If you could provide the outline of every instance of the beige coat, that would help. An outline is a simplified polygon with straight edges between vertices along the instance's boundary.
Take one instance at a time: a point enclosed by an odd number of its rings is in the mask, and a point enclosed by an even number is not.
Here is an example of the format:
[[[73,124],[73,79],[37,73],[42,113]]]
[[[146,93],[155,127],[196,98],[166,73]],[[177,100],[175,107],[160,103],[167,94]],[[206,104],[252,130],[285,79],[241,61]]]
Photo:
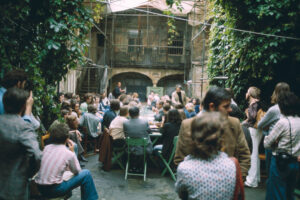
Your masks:
[[[172,104],[176,105],[177,104],[181,104],[179,100],[179,97],[176,91],[175,90],[172,94]],[[181,89],[181,94],[184,107],[185,106],[187,102],[185,101],[187,101],[185,92],[182,90]]]
[[[227,153],[230,157],[234,156],[238,160],[240,164],[243,177],[246,177],[250,166],[250,152],[243,132],[240,123],[238,119],[233,117],[228,117],[229,122],[230,126],[231,132],[227,131],[223,136],[223,145],[222,150]],[[177,165],[184,160],[184,157],[190,154],[192,150],[191,128],[191,124],[194,118],[190,118],[183,121],[180,128],[179,135],[174,158],[174,163]]]

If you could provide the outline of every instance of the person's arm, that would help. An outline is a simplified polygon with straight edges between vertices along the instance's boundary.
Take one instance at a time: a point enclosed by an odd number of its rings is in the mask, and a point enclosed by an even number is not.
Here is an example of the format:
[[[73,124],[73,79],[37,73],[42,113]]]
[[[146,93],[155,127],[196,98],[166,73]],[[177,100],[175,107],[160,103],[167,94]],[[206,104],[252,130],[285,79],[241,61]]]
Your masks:
[[[188,134],[184,131],[190,131],[184,126],[186,126],[184,122],[182,122],[179,132],[178,137],[177,146],[176,144],[176,149],[174,157],[174,163],[175,165],[179,165],[179,163],[183,161],[185,156],[187,155],[186,153],[187,145],[185,141],[185,134]]]
[[[69,149],[72,153],[72,155],[68,161],[68,166],[70,170],[74,175],[78,174],[81,170],[81,168],[79,162],[75,153],[74,152],[74,143],[71,141],[67,140],[68,147]]]
[[[275,125],[273,129],[272,130],[269,135],[265,136],[264,141],[264,147],[267,149],[272,149],[277,142],[281,135],[285,130],[285,127],[283,123],[281,122],[283,121],[278,121]]]
[[[32,177],[38,170],[40,166],[41,159],[42,153],[39,148],[39,144],[37,140],[35,131],[34,131],[33,127],[28,124],[25,124],[20,131],[19,138],[19,142],[24,148],[27,156],[30,160],[30,171],[29,176]]]
[[[250,156],[251,156],[249,148],[240,124],[239,123],[238,128],[237,143],[235,156],[237,159],[239,161],[242,173],[243,179],[247,176],[249,168],[250,168]]]
[[[258,129],[265,130],[269,129],[270,124],[272,124],[276,119],[277,121],[277,114],[274,109],[269,109],[265,115],[258,123]]]

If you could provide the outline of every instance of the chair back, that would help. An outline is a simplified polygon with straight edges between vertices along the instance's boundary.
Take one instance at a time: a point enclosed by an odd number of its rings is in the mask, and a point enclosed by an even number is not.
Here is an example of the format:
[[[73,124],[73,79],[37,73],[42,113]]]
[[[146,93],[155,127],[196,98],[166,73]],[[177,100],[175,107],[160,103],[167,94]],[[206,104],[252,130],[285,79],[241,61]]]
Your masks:
[[[130,147],[135,146],[142,146],[143,148],[144,161],[146,161],[146,149],[148,141],[147,138],[134,138],[128,137],[126,138],[126,142],[128,149],[127,153],[128,155],[128,160],[130,156]]]
[[[177,140],[178,142],[178,136],[175,136],[173,140],[173,147],[169,160],[169,164],[171,161],[171,159],[172,161],[176,150]]]

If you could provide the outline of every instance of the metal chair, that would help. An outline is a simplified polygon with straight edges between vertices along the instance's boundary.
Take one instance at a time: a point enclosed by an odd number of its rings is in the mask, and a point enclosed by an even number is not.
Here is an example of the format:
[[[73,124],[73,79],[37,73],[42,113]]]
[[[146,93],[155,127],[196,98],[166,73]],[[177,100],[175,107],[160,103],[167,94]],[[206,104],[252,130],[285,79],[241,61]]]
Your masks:
[[[125,180],[127,180],[128,175],[141,176],[143,176],[145,182],[146,180],[147,165],[146,156],[146,147],[148,142],[147,138],[132,138],[128,137],[126,138],[127,148],[127,157],[128,157],[126,166],[125,175]],[[143,148],[143,160],[144,172],[143,174],[137,173],[130,173],[128,172],[129,168],[130,158],[130,147],[132,147],[133,146],[142,146]]]
[[[173,140],[173,148],[170,156],[168,162],[166,160],[162,155],[162,150],[159,150],[158,153],[159,156],[163,162],[165,166],[165,168],[162,173],[161,176],[164,176],[167,171],[169,171],[170,174],[173,180],[176,181],[175,173],[172,170],[170,166],[170,165],[173,160],[176,148],[177,140],[178,140],[178,136],[175,136]]]

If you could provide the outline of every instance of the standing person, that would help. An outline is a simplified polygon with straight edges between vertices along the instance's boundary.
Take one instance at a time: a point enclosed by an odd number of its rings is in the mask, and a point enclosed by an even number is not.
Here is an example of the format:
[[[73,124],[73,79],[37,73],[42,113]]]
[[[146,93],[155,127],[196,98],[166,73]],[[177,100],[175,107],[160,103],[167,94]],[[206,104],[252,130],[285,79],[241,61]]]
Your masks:
[[[234,199],[234,196],[236,181],[242,182],[242,180],[237,180],[236,173],[239,167],[233,160],[229,158],[227,154],[221,151],[221,138],[225,133],[228,125],[226,118],[219,113],[215,112],[211,112],[209,113],[205,113],[199,117],[193,119],[191,127],[191,134],[192,142],[191,147],[192,149],[191,154],[185,157],[184,161],[179,164],[177,171],[177,180],[175,185],[176,191],[181,199],[186,199],[225,200],[230,200]],[[241,199],[244,199],[244,194],[242,193]],[[243,187],[239,189],[243,191]]]
[[[272,150],[272,155],[271,162],[269,172],[269,176],[267,182],[267,189],[266,200],[294,200],[294,190],[296,186],[297,176],[299,169],[299,164],[297,160],[297,156],[299,159],[300,153],[300,99],[293,93],[288,91],[280,93],[278,97],[278,105],[283,116],[279,120],[275,125],[270,134],[265,137],[264,142],[264,147]],[[284,160],[282,164],[279,154],[280,152],[290,159]]]
[[[181,85],[176,85],[176,89],[172,94],[172,103],[174,106],[178,104],[183,104],[181,105],[185,106],[187,102],[187,99],[185,93],[182,89]]]
[[[205,98],[203,100],[203,107],[202,113],[216,111],[220,112],[228,118],[230,130],[226,131],[221,138],[223,139],[222,148],[228,156],[237,158],[241,166],[241,170],[244,178],[247,176],[248,170],[250,166],[250,152],[244,135],[239,121],[239,119],[228,116],[231,111],[230,102],[231,104],[231,97],[228,91],[223,88],[215,87],[211,87],[206,94]],[[174,163],[177,165],[184,160],[184,157],[191,154],[192,150],[191,143],[192,145],[191,130],[191,126],[193,118],[183,120],[180,130],[174,158]]]
[[[12,200],[21,199],[27,200],[29,196],[29,183],[28,179],[32,177],[38,170],[40,165],[41,153],[34,129],[31,125],[23,120],[21,116],[25,109],[27,100],[29,96],[28,92],[18,88],[14,87],[8,89],[3,96],[3,101],[5,112],[6,114],[0,115],[0,161],[0,199]]]
[[[247,178],[246,176],[245,186],[252,187],[258,187],[258,183],[260,182],[260,168],[259,149],[259,145],[263,135],[261,130],[257,129],[258,128],[254,125],[257,124],[257,119],[258,111],[260,108],[260,103],[259,105],[260,97],[260,89],[259,89],[255,87],[250,87],[247,92],[246,95],[246,100],[248,100],[249,104],[248,110],[247,108],[246,110],[246,114],[247,118],[243,123],[243,125],[249,129],[252,142],[251,164],[248,174]]]
[[[274,104],[273,106],[269,108],[265,115],[258,123],[258,129],[263,130],[265,130],[262,132],[266,135],[270,135],[269,134],[273,129],[276,123],[277,123],[281,116],[280,110],[278,104],[278,98],[279,94],[283,92],[290,91],[290,88],[288,84],[284,82],[281,82],[276,85],[272,95],[271,98],[271,103]],[[266,164],[267,172],[269,172],[269,168],[271,160],[271,156],[272,156],[271,150],[267,149],[265,149],[266,158],[265,160]]]
[[[121,89],[121,82],[118,82],[117,85],[113,91],[113,96],[114,94],[115,99],[119,99],[118,98],[121,94],[122,93],[126,92],[124,91],[126,90]]]
[[[63,123],[59,123],[51,127],[49,131],[51,134],[50,139],[51,137],[52,144],[47,145],[44,150],[42,158],[41,167],[35,181],[38,185],[39,190],[45,197],[50,198],[55,198],[63,196],[67,194],[75,188],[79,186],[81,187],[81,200],[94,200],[98,199],[98,195],[90,171],[85,169],[81,170],[79,163],[76,156],[74,152],[74,147],[72,143],[68,142],[69,138],[69,129],[67,125]],[[63,175],[68,169],[74,175],[71,179],[67,180],[63,180]]]

